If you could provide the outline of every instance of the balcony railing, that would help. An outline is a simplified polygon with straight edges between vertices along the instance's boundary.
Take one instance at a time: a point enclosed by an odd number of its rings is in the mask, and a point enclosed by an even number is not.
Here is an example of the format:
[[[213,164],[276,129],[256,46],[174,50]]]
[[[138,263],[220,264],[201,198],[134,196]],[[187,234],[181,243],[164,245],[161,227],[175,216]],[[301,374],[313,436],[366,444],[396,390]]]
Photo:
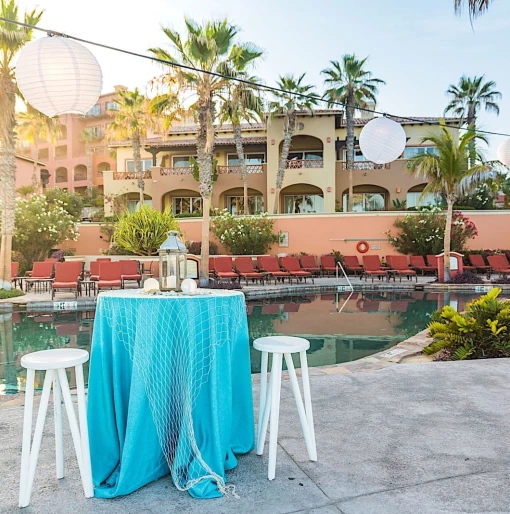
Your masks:
[[[355,161],[352,168],[354,170],[363,170],[386,169],[391,169],[391,163],[381,164],[377,164],[373,162],[369,161]],[[342,164],[342,169],[347,171],[347,163],[344,161]]]
[[[114,172],[113,175],[113,179],[116,180],[129,180],[138,179],[138,172]],[[142,178],[145,179],[151,179],[152,177],[151,170],[145,170],[147,171],[142,171]]]
[[[160,173],[162,175],[168,176],[169,175],[188,175],[192,173],[192,168],[189,166],[181,166],[179,167],[161,168]]]
[[[324,168],[324,159],[304,159],[302,160],[287,160],[286,169],[295,169]]]
[[[241,165],[229,165],[227,166],[218,166],[217,169],[218,174],[241,174]],[[248,175],[249,174],[259,174],[264,172],[263,164],[258,164],[256,165],[246,165]]]

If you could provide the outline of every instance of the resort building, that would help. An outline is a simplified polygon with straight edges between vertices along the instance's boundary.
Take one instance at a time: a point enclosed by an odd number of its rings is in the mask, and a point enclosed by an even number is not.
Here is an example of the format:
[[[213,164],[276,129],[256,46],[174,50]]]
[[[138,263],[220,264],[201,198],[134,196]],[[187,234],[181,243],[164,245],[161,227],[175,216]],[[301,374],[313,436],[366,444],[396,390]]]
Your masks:
[[[302,112],[299,116],[288,159],[284,183],[278,199],[280,213],[331,213],[346,210],[348,191],[348,172],[346,168],[346,131],[344,113],[338,110],[315,110],[313,114]],[[197,181],[193,178],[190,158],[196,156],[196,126],[173,125],[166,136],[148,138],[142,153],[146,200],[159,210],[167,208],[180,215],[199,215],[202,207]],[[379,165],[365,160],[358,146],[359,134],[370,117],[355,119],[354,211],[394,210],[394,201],[407,202],[407,207],[416,206],[426,183],[410,174],[406,167],[408,158],[420,152],[432,152],[433,147],[420,144],[423,137],[441,129],[426,122],[438,122],[440,118],[422,118],[418,121],[398,119],[407,134],[407,144],[401,158],[389,164]],[[249,170],[249,208],[251,213],[262,211],[273,212],[277,171],[283,139],[283,117],[278,117],[259,124],[246,124],[242,126],[244,148]],[[213,185],[212,208],[229,209],[232,214],[243,213],[243,185],[231,125],[218,126],[215,148],[218,179]],[[117,152],[116,171],[103,170],[106,215],[113,213],[114,207],[111,198],[122,197],[128,208],[136,208],[139,196],[131,144],[127,141],[110,144]],[[461,121],[457,118],[446,118],[446,124],[458,126]]]
[[[32,177],[34,170],[35,159],[17,154],[15,156],[16,167],[15,188],[17,189],[24,186],[32,186]],[[36,175],[40,178],[43,183],[47,180],[47,176],[41,173],[42,170],[47,168],[46,163],[37,160],[36,167]]]

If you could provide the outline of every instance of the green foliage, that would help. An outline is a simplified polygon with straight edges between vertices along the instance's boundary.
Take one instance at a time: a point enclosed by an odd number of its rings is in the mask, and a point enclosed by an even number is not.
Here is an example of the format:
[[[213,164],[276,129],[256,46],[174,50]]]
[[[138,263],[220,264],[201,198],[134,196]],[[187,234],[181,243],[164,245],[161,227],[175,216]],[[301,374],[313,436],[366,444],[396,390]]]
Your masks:
[[[194,157],[190,157],[189,159],[191,170],[192,177],[198,182],[200,182],[200,170],[198,161]],[[212,163],[211,178],[212,183],[217,182],[218,176],[217,167],[218,163],[217,159],[213,157]]]
[[[424,354],[433,355],[440,351],[444,354],[455,360],[486,358],[510,357],[510,302],[497,299],[502,289],[494,288],[487,294],[468,304],[464,314],[457,313],[451,306],[447,306],[433,314],[428,328],[434,342],[424,349]]]
[[[20,187],[16,190],[17,193],[23,197],[27,197],[35,192],[35,188],[32,186],[25,185]]]
[[[429,210],[423,209],[418,215],[410,214],[396,220],[393,225],[400,231],[396,235],[392,235],[391,231],[387,231],[388,241],[399,253],[425,256],[429,254],[438,254],[443,251],[444,233],[446,218],[440,209],[434,207]],[[474,238],[478,234],[475,224],[459,212],[454,212],[451,229],[451,251],[463,252],[468,239]]]
[[[0,289],[0,300],[2,300],[16,297],[23,296],[24,292],[18,289],[14,289],[8,290]]]
[[[278,242],[278,235],[273,232],[273,227],[274,221],[268,218],[267,214],[257,215],[245,217],[232,215],[225,210],[222,214],[214,218],[212,225],[212,231],[219,239],[226,249],[234,255],[255,255],[266,254],[270,248],[272,244]]]
[[[394,209],[397,211],[401,211],[406,210],[407,205],[407,201],[405,200],[395,199],[392,201]]]
[[[66,212],[67,212],[78,222],[81,218],[81,211],[84,205],[82,196],[78,194],[69,192],[61,188],[49,188],[45,190],[45,194],[48,204],[53,204],[62,206]]]
[[[186,241],[186,246],[189,253],[195,255],[201,255],[201,249],[202,245],[201,241]],[[218,247],[216,243],[209,241],[209,255],[218,255]]]
[[[28,198],[18,198],[16,203],[15,216],[15,230],[13,240],[13,250],[20,252],[24,259],[26,265],[30,267],[33,262],[43,260],[48,256],[50,251],[66,240],[76,240],[78,236],[78,230],[76,220],[67,210],[63,201],[56,199],[49,201],[46,195],[33,194]]]
[[[180,230],[178,222],[173,217],[169,210],[162,213],[147,205],[142,205],[138,210],[132,213],[126,212],[121,215],[111,241],[122,249],[136,255],[152,255],[156,254],[160,246],[166,239],[170,230]]]

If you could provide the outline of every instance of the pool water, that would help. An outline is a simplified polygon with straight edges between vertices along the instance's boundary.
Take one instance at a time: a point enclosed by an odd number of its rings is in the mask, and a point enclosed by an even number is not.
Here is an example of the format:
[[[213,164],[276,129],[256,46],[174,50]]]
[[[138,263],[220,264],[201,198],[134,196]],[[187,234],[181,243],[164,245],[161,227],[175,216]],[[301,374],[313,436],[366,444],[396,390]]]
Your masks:
[[[481,294],[474,294],[442,293],[406,292],[380,292],[326,294],[311,296],[296,296],[260,301],[247,301],[247,307],[250,342],[259,337],[276,334],[301,336],[309,340],[308,361],[310,366],[320,366],[356,360],[384,350],[393,346],[424,329],[428,323],[430,314],[447,303],[456,306],[457,310],[462,311],[467,303]],[[21,356],[28,353],[51,348],[74,347],[90,350],[94,318],[94,311],[41,312],[17,312],[0,315],[0,394],[12,394],[25,389],[25,372],[20,363]],[[252,373],[260,372],[260,353],[251,347]],[[42,385],[43,375],[37,377],[36,387]],[[71,384],[74,378],[70,372]],[[84,375],[88,377],[88,368]]]

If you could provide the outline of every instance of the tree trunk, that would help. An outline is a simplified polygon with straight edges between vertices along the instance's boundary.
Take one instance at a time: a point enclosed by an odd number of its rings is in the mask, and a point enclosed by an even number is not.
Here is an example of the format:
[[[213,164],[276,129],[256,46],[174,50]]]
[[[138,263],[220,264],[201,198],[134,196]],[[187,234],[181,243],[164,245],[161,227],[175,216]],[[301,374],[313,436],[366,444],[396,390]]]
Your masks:
[[[241,127],[239,123],[233,123],[233,131],[237,154],[239,161],[241,169],[241,173],[243,181],[243,190],[244,212],[245,215],[249,215],[248,200],[248,172],[244,152],[242,138],[242,134]]]
[[[92,150],[89,143],[88,145],[88,142],[85,146],[86,156],[87,178],[87,188],[91,188],[93,184],[93,176],[92,155]]]
[[[455,198],[451,195],[447,195],[447,212],[445,229],[444,234],[444,278],[445,282],[450,280],[450,261],[451,239],[451,230],[453,210],[453,206]]]
[[[10,290],[12,286],[11,281],[11,263],[12,241],[15,217],[15,176],[16,172],[15,149],[15,87],[10,75],[6,73],[0,77],[0,89],[3,89],[6,99],[5,103],[6,107],[5,111],[0,114],[0,140],[2,144],[0,148],[0,163],[1,217],[2,221],[0,251],[0,289]]]
[[[354,152],[354,117],[355,109],[352,107],[346,107],[346,154],[347,159],[346,164],[349,176],[349,181],[348,202],[347,211],[352,213],[353,207],[353,174]],[[349,93],[347,102],[349,106],[352,106],[354,100],[352,93]]]
[[[468,112],[467,120],[468,128],[475,132],[476,129],[476,113],[474,105],[469,105]],[[469,166],[470,168],[474,166],[476,162],[476,144],[474,140],[473,140],[468,143]]]
[[[32,177],[31,179],[35,194],[40,192],[40,181],[37,176],[37,171],[39,152],[38,138],[36,136],[34,143],[34,153],[35,155],[34,160]]]
[[[141,139],[138,131],[134,136],[132,141],[134,162],[135,170],[137,178],[137,185],[139,189],[139,193],[140,197],[139,201],[141,207],[144,203],[144,189],[145,185],[143,175],[141,160]]]
[[[275,200],[273,214],[278,214],[280,199],[280,194],[283,184],[288,156],[290,149],[291,143],[295,128],[296,120],[296,116],[295,109],[287,112],[284,122],[284,137],[282,147],[282,151],[280,156],[277,174],[275,196]]]

